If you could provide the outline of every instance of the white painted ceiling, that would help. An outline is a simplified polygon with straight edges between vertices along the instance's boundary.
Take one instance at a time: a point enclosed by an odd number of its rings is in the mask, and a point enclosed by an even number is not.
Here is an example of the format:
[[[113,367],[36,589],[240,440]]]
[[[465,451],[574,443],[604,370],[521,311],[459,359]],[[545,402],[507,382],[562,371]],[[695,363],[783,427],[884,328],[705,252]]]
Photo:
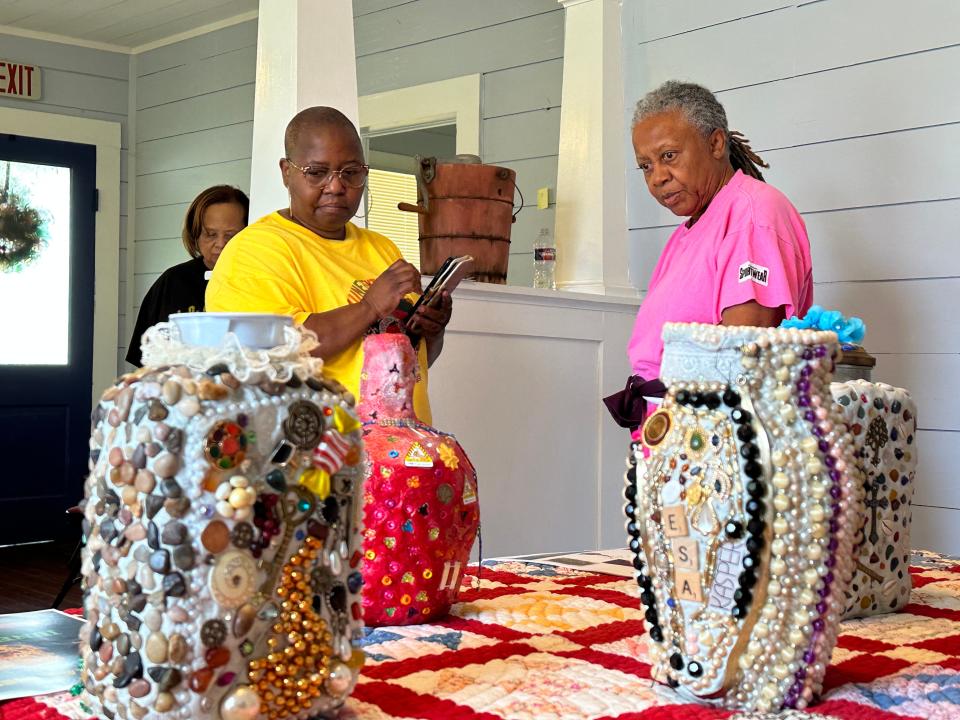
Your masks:
[[[129,49],[136,48],[192,31],[199,27],[223,21],[256,11],[258,7],[258,0],[0,0],[0,25],[7,29],[46,34],[68,38],[81,42],[103,44]]]

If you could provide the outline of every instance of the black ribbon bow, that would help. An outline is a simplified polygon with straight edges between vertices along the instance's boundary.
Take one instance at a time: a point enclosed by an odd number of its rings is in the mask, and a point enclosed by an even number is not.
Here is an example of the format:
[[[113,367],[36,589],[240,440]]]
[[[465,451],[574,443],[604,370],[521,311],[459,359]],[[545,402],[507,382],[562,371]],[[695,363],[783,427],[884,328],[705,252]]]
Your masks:
[[[634,374],[628,379],[624,390],[618,392],[603,399],[603,401],[614,420],[619,426],[633,430],[639,427],[645,418],[647,407],[646,397],[664,397],[667,388],[659,379],[647,380]]]

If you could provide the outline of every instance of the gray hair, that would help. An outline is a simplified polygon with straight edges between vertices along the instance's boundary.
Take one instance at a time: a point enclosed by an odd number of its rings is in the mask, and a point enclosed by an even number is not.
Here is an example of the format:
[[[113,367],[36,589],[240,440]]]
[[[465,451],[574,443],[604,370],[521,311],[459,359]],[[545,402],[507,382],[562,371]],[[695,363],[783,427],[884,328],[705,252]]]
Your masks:
[[[697,84],[670,80],[645,95],[637,104],[633,119],[634,125],[652,115],[677,110],[706,137],[719,128],[726,134],[728,130],[727,116],[723,107],[710,90]]]
[[[726,140],[727,155],[733,168],[759,180],[764,181],[760,168],[770,168],[751,148],[747,139],[740,133],[729,129],[725,110],[711,91],[697,84],[670,80],[645,95],[637,104],[633,119],[633,125],[651,116],[675,110],[680,111],[689,122],[707,139],[716,128],[722,130]]]

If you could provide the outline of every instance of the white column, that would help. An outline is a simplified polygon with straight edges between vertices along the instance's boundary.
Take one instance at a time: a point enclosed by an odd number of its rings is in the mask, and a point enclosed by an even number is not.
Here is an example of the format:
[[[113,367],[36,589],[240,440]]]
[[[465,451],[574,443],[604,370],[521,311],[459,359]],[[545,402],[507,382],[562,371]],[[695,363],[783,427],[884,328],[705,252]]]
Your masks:
[[[283,155],[283,136],[286,125],[295,114],[306,107],[321,105],[337,107],[358,126],[358,106],[352,0],[260,0],[259,11],[255,101],[250,191],[251,203],[250,214],[251,220],[288,205],[288,197],[281,180],[278,162]]]
[[[565,37],[558,170],[556,193],[557,284],[560,289],[611,295],[636,296],[637,292],[628,275],[624,138],[625,133],[619,0],[557,0],[565,7]]]

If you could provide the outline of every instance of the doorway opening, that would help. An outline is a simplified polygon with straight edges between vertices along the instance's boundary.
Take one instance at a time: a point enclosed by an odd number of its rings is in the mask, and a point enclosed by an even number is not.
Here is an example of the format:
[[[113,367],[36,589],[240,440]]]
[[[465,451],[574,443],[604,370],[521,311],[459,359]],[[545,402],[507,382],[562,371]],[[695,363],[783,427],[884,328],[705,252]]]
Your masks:
[[[0,211],[4,236],[0,240],[0,333],[5,340],[0,359],[0,451],[8,461],[7,480],[0,488],[0,544],[47,540],[59,534],[63,512],[81,498],[88,464],[94,335],[96,146],[2,133],[0,137]]]

